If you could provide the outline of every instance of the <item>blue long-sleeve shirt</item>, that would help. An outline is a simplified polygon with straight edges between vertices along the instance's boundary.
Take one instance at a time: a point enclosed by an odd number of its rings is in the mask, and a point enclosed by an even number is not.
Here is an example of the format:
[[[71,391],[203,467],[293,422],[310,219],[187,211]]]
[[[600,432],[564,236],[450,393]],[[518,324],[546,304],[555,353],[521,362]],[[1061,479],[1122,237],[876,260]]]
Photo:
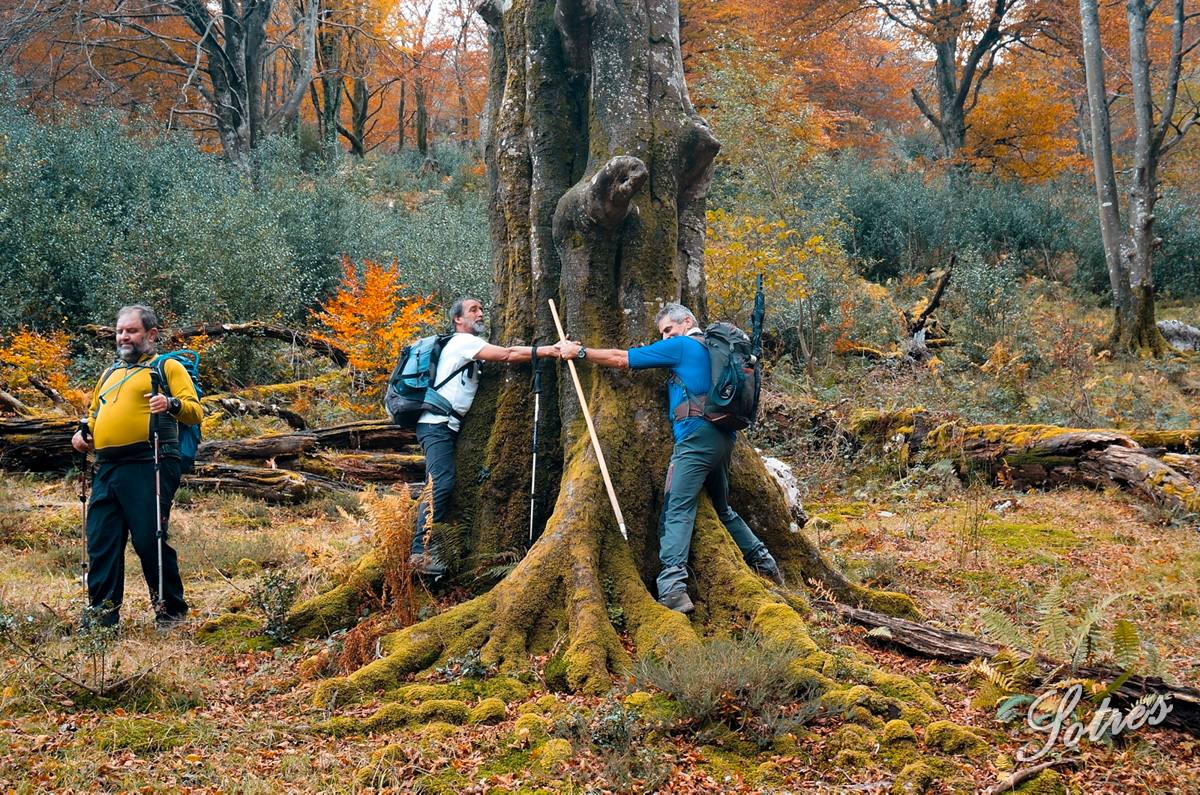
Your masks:
[[[669,368],[675,377],[668,381],[669,416],[674,418],[677,407],[688,399],[688,395],[706,395],[711,386],[710,363],[708,350],[699,337],[683,335],[664,339],[643,347],[630,349],[628,353],[629,367],[634,370],[660,368]],[[700,417],[685,417],[681,419],[673,419],[673,435],[676,442],[683,441],[706,420]]]

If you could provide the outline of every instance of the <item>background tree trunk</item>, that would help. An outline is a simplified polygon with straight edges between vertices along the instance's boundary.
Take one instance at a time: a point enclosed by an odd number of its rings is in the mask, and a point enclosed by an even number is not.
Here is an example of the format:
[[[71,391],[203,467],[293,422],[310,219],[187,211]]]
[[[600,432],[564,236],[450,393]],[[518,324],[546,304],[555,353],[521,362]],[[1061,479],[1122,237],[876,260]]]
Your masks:
[[[1114,345],[1127,336],[1133,304],[1128,275],[1127,242],[1121,230],[1118,188],[1113,162],[1113,152],[1100,31],[1097,0],[1080,0],[1081,27],[1090,123],[1093,167],[1103,245],[1113,300],[1114,318],[1111,339]]]

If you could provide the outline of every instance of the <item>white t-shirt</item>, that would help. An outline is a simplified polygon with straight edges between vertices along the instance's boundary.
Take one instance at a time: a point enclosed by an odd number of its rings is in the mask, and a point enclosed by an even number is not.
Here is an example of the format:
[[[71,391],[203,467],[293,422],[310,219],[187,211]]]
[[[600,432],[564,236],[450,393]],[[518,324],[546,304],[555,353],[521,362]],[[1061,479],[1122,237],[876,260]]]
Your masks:
[[[441,352],[436,373],[435,383],[441,383],[453,372],[467,363],[473,361],[478,353],[487,343],[486,339],[473,334],[458,332],[446,343]],[[474,367],[468,367],[438,389],[438,393],[447,400],[460,415],[465,415],[470,408],[477,392],[478,380],[475,376]],[[451,429],[455,431],[460,430],[461,424],[457,418],[425,411],[419,418],[418,422],[433,424],[448,422]]]

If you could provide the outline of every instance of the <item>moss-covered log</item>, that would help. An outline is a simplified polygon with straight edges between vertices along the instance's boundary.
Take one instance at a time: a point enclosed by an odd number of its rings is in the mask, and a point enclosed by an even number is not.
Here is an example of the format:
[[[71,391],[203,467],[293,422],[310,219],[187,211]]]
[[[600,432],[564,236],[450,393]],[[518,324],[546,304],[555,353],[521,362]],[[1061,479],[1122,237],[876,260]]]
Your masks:
[[[205,440],[198,451],[198,459],[204,461],[233,459],[265,462],[269,459],[291,460],[310,453],[317,459],[324,455],[328,464],[336,465],[336,458],[319,451],[345,450],[398,452],[408,457],[396,458],[363,456],[347,465],[364,475],[361,480],[387,480],[385,473],[390,470],[398,475],[397,479],[407,480],[419,462],[410,457],[417,453],[414,431],[396,426],[388,420],[367,420],[284,434],[275,434],[247,439]],[[70,441],[79,421],[67,418],[20,417],[0,419],[0,468],[44,472],[67,470],[78,465],[78,455],[71,446]],[[373,470],[379,474],[374,478],[366,476]]]
[[[1003,647],[983,639],[872,611],[829,602],[816,602],[817,606],[833,612],[850,621],[872,629],[885,628],[888,634],[877,634],[870,639],[880,644],[897,646],[908,652],[928,657],[961,663],[980,658],[989,659],[998,655]],[[1158,677],[1128,676],[1119,668],[1088,666],[1076,670],[1075,675],[1103,682],[1123,682],[1112,694],[1114,706],[1127,707],[1148,694],[1162,694],[1170,697],[1173,708],[1165,720],[1166,725],[1200,736],[1200,690],[1192,687],[1170,684]],[[1039,667],[1043,675],[1054,677],[1060,675],[1062,662],[1041,658]],[[1017,649],[1018,653],[1028,654],[1028,650]]]
[[[291,428],[302,431],[307,428],[307,424],[303,417],[274,402],[257,401],[244,398],[221,394],[205,395],[201,400],[207,412],[220,411],[230,416],[276,416],[288,424]]]
[[[203,323],[168,330],[163,336],[164,341],[174,345],[185,344],[190,339],[201,336],[218,339],[227,336],[241,336],[272,339],[313,351],[330,359],[339,366],[344,367],[348,362],[346,352],[302,329],[293,329],[260,321],[247,322]],[[90,324],[82,327],[82,331],[96,338],[112,340],[115,336],[115,331],[112,327]]]
[[[274,503],[296,504],[321,496],[354,490],[340,481],[318,475],[301,473],[285,469],[228,464],[215,462],[197,462],[194,473],[184,476],[181,482],[186,487],[200,491],[217,491],[241,494]]]
[[[920,407],[890,412],[857,411],[842,425],[858,444],[881,446],[885,444],[900,452],[905,462],[951,460],[962,475],[979,472],[998,482],[1017,488],[1046,487],[1067,484],[1122,487],[1150,502],[1193,513],[1200,512],[1200,469],[1191,453],[1200,441],[1200,430],[1126,432],[1107,429],[1076,429],[1045,425],[965,425],[958,421],[945,421]]]
[[[0,417],[0,467],[12,470],[40,472],[63,471],[79,465],[79,455],[71,446],[71,438],[78,427],[78,419],[29,416],[31,417]]]

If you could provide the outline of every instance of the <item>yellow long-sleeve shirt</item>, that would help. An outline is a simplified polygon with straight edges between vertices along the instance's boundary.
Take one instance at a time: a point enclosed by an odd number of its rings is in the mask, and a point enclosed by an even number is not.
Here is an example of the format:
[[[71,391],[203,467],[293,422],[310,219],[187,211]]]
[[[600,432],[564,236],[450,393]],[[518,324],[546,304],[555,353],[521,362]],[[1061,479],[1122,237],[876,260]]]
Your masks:
[[[95,389],[89,411],[89,425],[98,459],[144,459],[152,455],[151,415],[149,409],[153,355],[147,355],[134,364],[118,363],[109,370]],[[177,413],[155,415],[161,455],[178,455],[178,423],[193,425],[202,421],[203,410],[190,377],[182,364],[172,359],[163,361],[162,370],[169,387],[169,395],[179,399],[181,406]]]

